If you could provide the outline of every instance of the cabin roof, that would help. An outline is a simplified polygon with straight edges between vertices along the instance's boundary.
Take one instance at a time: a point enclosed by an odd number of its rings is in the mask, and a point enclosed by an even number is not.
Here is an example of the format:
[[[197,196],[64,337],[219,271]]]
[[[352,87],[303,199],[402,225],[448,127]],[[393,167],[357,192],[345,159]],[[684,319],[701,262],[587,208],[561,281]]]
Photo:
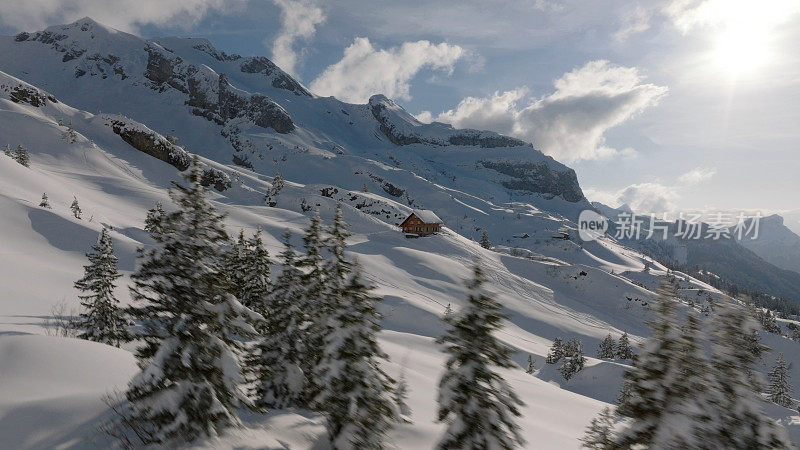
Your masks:
[[[442,220],[431,210],[416,209],[413,210],[413,214],[420,218],[423,222],[428,223],[437,223],[441,224]]]

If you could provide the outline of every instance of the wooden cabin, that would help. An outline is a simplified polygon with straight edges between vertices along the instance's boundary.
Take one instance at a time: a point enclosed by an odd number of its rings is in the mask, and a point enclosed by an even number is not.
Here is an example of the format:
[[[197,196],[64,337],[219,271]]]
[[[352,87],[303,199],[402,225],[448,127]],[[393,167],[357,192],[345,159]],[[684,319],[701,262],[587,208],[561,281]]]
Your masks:
[[[425,236],[439,232],[443,222],[436,214],[429,210],[415,210],[399,225],[407,236]]]

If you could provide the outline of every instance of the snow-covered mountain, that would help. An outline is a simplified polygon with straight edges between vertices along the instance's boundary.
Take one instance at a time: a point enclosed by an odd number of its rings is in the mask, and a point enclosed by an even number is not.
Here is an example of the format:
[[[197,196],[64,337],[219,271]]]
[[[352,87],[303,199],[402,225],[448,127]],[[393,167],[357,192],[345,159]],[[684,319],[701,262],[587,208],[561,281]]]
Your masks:
[[[54,306],[64,304],[67,312],[78,304],[72,283],[81,276],[86,252],[102,227],[109,227],[122,274],[116,295],[125,303],[131,301],[126,287],[136,262],[136,248],[152,244],[142,225],[146,212],[157,200],[169,204],[166,192],[193,153],[200,155],[214,204],[227,214],[228,231],[263,229],[270,254],[278,253],[280,233],[290,229],[297,244],[314,206],[328,222],[340,202],[353,235],[349,240],[349,256],[358,258],[383,301],[382,346],[392,359],[385,369],[391,374],[406,373],[414,424],[399,425],[389,436],[399,448],[431,448],[444,428],[435,422],[436,387],[444,358],[434,341],[445,329],[440,319],[448,303],[456,310],[465,304],[464,279],[474,258],[480,258],[509,319],[499,338],[516,350],[514,360],[521,366],[501,372],[525,403],[521,429],[531,448],[577,448],[586,425],[604,406],[615,403],[626,362],[592,359],[599,342],[609,333],[616,338],[627,331],[635,342],[645,336],[655,289],[666,268],[608,237],[582,244],[561,238],[575,229],[571,219],[588,206],[573,171],[523,142],[488,132],[455,129],[443,124],[421,124],[386,97],[376,96],[363,106],[315,96],[265,58],[246,58],[217,51],[206,40],[173,38],[145,40],[84,19],[71,24],[0,39],[0,145],[23,145],[32,155],[29,168],[0,153],[0,280],[3,311],[0,326],[0,441],[10,448],[104,448],[107,444],[95,429],[108,413],[101,396],[124,385],[137,369],[129,351],[47,334]],[[325,440],[321,418],[312,414],[278,411],[245,417],[247,427],[198,445],[210,448],[319,448]],[[567,382],[544,359],[553,338],[580,338],[588,357],[586,368]],[[414,208],[432,209],[446,222],[443,232],[428,238],[406,239],[396,226]],[[707,306],[707,300],[724,296],[713,287],[678,273],[685,308]],[[774,334],[764,334],[763,342],[786,356],[793,379],[800,379],[798,343]],[[794,410],[767,404],[763,407],[786,426],[796,443],[800,438],[800,418]],[[266,201],[276,171],[288,181],[280,194]],[[489,251],[470,239],[487,230],[495,247]],[[537,369],[534,377],[522,370],[530,354]],[[775,356],[767,354],[757,368],[767,371]],[[69,208],[77,198],[83,218],[75,218]],[[46,191],[52,208],[37,206]]]

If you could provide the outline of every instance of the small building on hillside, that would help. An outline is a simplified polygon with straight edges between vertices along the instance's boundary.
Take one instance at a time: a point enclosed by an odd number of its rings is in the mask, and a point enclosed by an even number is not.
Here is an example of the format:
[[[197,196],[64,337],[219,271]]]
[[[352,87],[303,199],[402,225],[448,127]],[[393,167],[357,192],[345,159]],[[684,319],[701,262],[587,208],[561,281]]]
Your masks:
[[[405,234],[411,236],[425,236],[439,232],[443,222],[435,213],[429,210],[413,210],[413,211],[400,225],[400,226]]]

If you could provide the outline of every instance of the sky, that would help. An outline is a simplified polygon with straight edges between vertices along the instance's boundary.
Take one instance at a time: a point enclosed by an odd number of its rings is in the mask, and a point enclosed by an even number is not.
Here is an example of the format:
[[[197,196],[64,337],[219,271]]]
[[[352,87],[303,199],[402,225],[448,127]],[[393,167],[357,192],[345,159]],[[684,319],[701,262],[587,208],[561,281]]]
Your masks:
[[[25,2],[0,1],[0,34],[37,30],[89,16],[106,25],[146,37],[177,36],[205,37],[226,53],[267,56],[321,97],[331,95],[348,102],[363,103],[373,94],[384,93],[422,121],[443,121],[456,126],[491,130],[529,140],[538,149],[575,169],[587,197],[616,207],[626,202],[638,212],[674,213],[696,209],[757,210],[767,212],[800,209],[800,73],[800,0],[660,0],[636,1],[534,0],[338,1],[302,0],[61,0],[29,0]]]

